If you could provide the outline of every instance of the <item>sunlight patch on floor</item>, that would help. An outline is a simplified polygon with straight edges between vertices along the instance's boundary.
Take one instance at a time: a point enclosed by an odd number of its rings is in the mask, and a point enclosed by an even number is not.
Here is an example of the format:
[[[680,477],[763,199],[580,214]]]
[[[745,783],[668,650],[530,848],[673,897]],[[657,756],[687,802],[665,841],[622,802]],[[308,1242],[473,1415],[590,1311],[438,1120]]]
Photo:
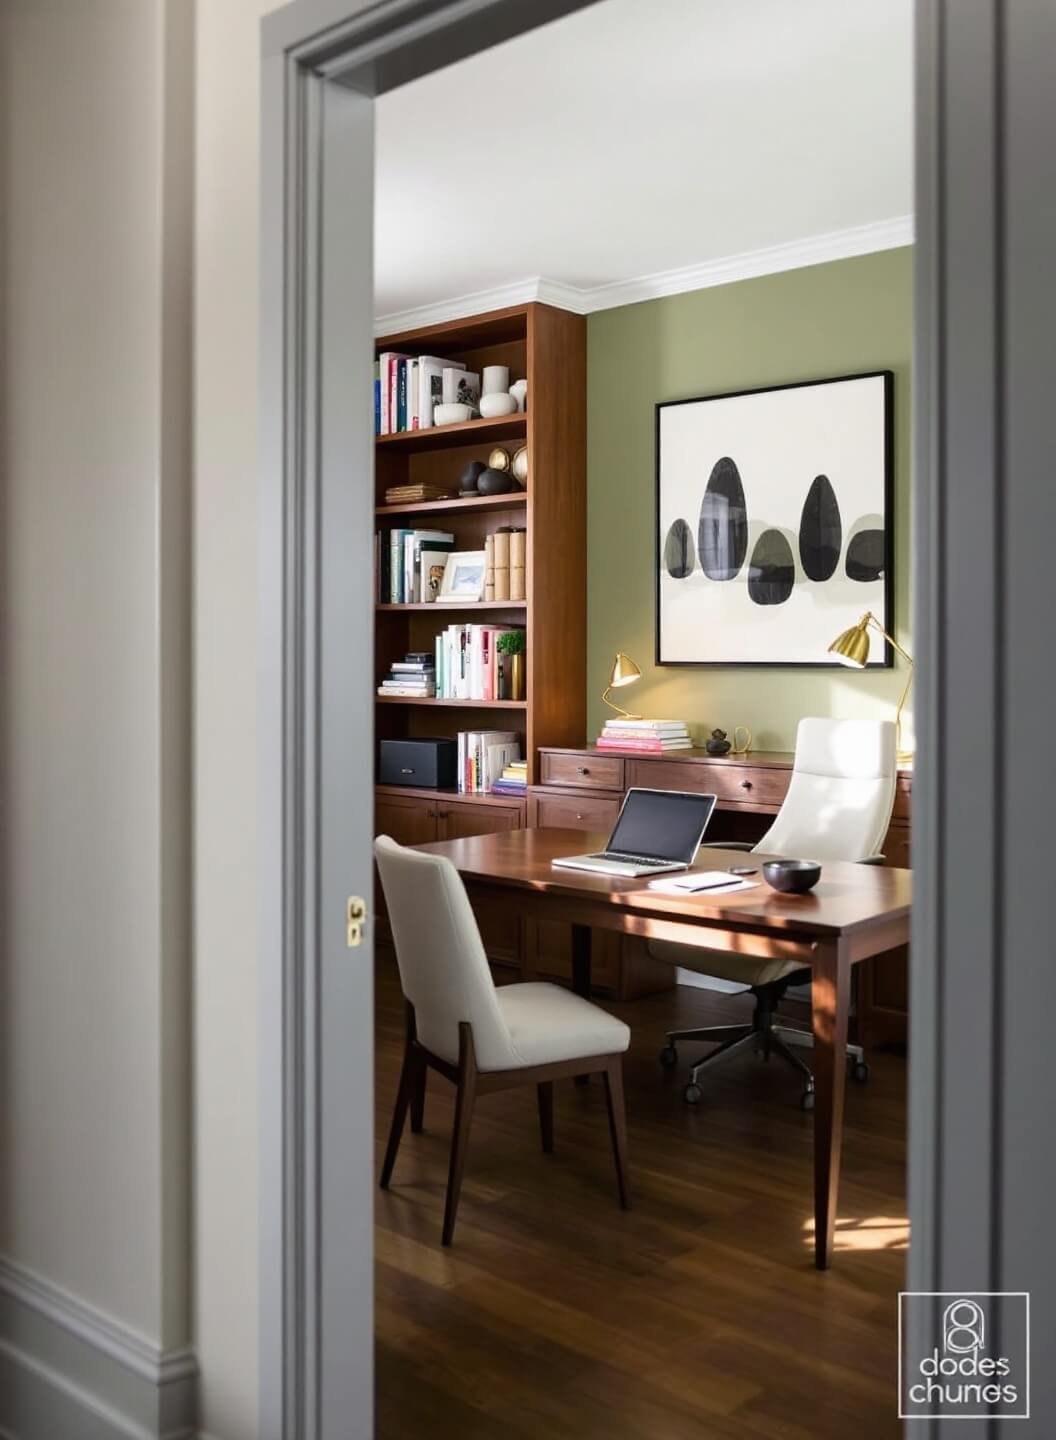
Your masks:
[[[836,1220],[834,1246],[837,1251],[906,1251],[909,1246],[909,1221],[904,1217],[873,1216],[865,1218]],[[804,1245],[814,1247],[814,1221],[812,1217],[804,1221]]]

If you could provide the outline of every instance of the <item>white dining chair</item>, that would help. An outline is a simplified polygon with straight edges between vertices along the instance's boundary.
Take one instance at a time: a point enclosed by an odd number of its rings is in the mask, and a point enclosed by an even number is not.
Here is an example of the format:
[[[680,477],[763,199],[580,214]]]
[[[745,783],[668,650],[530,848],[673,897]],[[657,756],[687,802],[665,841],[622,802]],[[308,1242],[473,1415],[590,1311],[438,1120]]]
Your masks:
[[[382,1190],[389,1187],[408,1110],[414,1132],[422,1129],[427,1071],[432,1069],[457,1086],[456,1107],[442,1237],[444,1246],[452,1242],[476,1096],[527,1084],[536,1085],[543,1151],[553,1153],[553,1081],[597,1072],[604,1078],[620,1205],[630,1207],[622,1062],[631,1036],[627,1025],[590,1002],[557,985],[531,982],[495,987],[470,901],[458,872],[448,859],[400,845],[383,835],[375,840],[375,854],[394,940],[402,990],[407,1006],[407,1031],[401,1078],[380,1180]]]

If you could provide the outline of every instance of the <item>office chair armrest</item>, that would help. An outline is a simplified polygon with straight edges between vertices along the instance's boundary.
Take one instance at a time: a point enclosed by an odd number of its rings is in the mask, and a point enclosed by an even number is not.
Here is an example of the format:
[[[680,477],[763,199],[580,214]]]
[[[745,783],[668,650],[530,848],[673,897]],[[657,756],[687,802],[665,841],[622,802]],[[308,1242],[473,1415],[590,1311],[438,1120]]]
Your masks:
[[[751,842],[723,841],[716,841],[714,842],[703,842],[700,848],[712,848],[749,853],[753,852],[754,846]]]

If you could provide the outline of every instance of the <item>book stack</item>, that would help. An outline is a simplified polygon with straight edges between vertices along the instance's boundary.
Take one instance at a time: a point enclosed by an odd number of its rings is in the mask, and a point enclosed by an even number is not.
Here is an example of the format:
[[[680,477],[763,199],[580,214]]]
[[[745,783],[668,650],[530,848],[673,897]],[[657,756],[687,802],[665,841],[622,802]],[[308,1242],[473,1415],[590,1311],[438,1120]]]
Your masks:
[[[499,636],[511,630],[510,626],[453,623],[436,636],[435,647],[436,695],[448,699],[500,700],[506,698],[502,689],[502,678],[497,644]]]
[[[458,790],[462,793],[487,793],[493,790],[504,770],[520,758],[520,743],[516,733],[503,731],[484,731],[480,732],[461,732],[458,736]]]
[[[454,497],[454,493],[451,489],[424,482],[391,486],[383,492],[386,505],[400,505],[449,499]]]
[[[597,748],[603,750],[617,750],[649,754],[661,754],[677,750],[692,748],[692,742],[685,722],[669,720],[635,719],[614,718],[606,722],[601,735],[595,743]]]
[[[491,790],[494,794],[524,797],[527,787],[527,760],[515,760],[506,765],[497,779],[492,781]]]
[[[475,410],[479,400],[480,386],[479,375],[468,371],[464,363],[454,359],[425,355],[414,357],[396,352],[383,352],[375,363],[374,386],[374,420],[376,435],[387,435],[427,428],[434,426],[434,407],[442,403],[465,403]]]
[[[440,530],[399,528],[391,530],[387,535],[377,531],[375,538],[375,583],[376,599],[382,603],[399,604],[426,603],[436,600],[448,556],[455,548],[455,538],[452,533]]]
[[[408,652],[402,660],[391,663],[389,675],[378,688],[378,695],[421,699],[435,697],[436,691],[434,657],[428,652]]]

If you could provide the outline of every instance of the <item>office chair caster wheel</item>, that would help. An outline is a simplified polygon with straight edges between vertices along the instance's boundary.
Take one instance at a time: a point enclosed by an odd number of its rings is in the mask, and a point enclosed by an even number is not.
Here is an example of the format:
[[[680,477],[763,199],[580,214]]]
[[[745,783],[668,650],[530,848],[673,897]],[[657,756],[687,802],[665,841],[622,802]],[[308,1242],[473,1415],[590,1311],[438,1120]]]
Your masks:
[[[852,1070],[852,1077],[857,1083],[862,1084],[866,1083],[870,1077],[870,1068],[867,1062],[859,1060],[854,1063]]]
[[[700,1086],[694,1082],[690,1082],[685,1088],[683,1094],[683,1098],[686,1103],[692,1106],[699,1105],[703,1097],[703,1092]]]
[[[815,1091],[812,1087],[803,1091],[800,1098],[800,1108],[806,1112],[810,1112],[814,1110],[815,1106]]]
[[[660,1050],[658,1058],[661,1066],[666,1069],[674,1068],[677,1064],[678,1057],[676,1046],[672,1043],[668,1043]]]

